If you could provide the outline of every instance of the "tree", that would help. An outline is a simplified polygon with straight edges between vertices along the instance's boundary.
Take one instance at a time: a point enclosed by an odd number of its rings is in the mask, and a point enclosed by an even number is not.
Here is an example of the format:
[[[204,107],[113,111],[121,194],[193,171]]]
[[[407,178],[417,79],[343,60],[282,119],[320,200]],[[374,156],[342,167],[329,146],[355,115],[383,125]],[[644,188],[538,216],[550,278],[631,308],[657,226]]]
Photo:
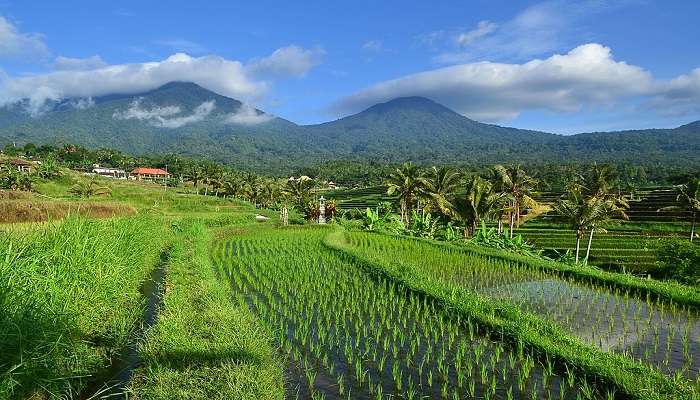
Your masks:
[[[557,212],[567,221],[574,230],[576,234],[576,245],[575,262],[578,263],[580,256],[580,243],[585,234],[586,229],[592,229],[586,256],[586,261],[589,255],[590,246],[592,239],[592,231],[595,229],[596,225],[600,226],[616,216],[626,217],[622,208],[618,206],[615,200],[597,196],[592,196],[586,197],[581,191],[573,190],[567,193],[566,197],[558,200],[554,207]]]
[[[686,211],[690,213],[691,219],[690,242],[694,240],[697,217],[700,212],[700,178],[696,177],[697,178],[692,178],[685,184],[678,186],[677,191],[677,200],[680,204],[659,209],[658,211]]]
[[[69,190],[70,193],[80,197],[84,197],[88,198],[96,196],[106,196],[111,195],[111,189],[108,187],[103,185],[98,181],[97,177],[93,177],[88,180],[83,180],[73,185]]]
[[[438,211],[444,215],[449,215],[451,208],[450,199],[457,191],[462,180],[462,176],[459,172],[447,167],[438,168],[434,166],[429,171],[424,180],[424,187],[423,191],[429,200],[429,206],[433,211]]]
[[[54,155],[50,154],[44,158],[39,168],[38,167],[37,175],[42,178],[48,179],[52,179],[61,176],[61,172],[60,167]]]
[[[478,176],[474,176],[467,182],[466,189],[466,193],[453,198],[450,202],[452,206],[450,215],[464,224],[464,237],[470,236],[474,231],[478,223],[492,215],[495,208],[503,198],[503,194],[493,192],[491,183],[487,180]]]
[[[537,180],[531,177],[518,165],[506,167],[501,165],[495,165],[492,170],[492,181],[498,191],[509,196],[510,203],[507,209],[509,216],[510,237],[513,238],[513,227],[515,223],[519,226],[520,222],[521,212],[525,209],[536,206],[537,202],[531,197],[538,182]]]
[[[401,214],[401,221],[408,225],[410,224],[410,215],[413,209],[415,199],[424,193],[425,185],[426,180],[419,166],[410,162],[406,162],[391,174],[386,182],[388,186],[387,193],[389,195],[398,194]]]

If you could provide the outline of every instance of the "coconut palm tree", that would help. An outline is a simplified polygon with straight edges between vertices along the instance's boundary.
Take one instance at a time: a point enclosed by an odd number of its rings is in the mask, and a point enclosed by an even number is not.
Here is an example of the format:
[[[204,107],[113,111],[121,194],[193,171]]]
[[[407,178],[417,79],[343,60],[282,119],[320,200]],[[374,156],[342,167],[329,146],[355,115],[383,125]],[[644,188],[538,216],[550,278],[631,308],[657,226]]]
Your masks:
[[[700,213],[700,178],[691,178],[687,183],[682,185],[677,188],[678,193],[677,196],[677,201],[681,204],[679,205],[670,206],[659,209],[658,211],[688,211],[691,215],[691,220],[690,241],[692,242],[695,236],[695,231],[697,218]]]
[[[493,185],[487,180],[478,176],[474,176],[467,182],[465,193],[452,198],[450,202],[451,206],[450,215],[464,224],[464,236],[467,237],[471,235],[479,222],[491,216],[501,200],[503,199],[504,195],[493,191]]]
[[[459,172],[447,167],[442,167],[438,168],[433,166],[425,176],[423,191],[429,201],[429,207],[434,210],[439,212],[445,215],[449,215],[451,207],[450,200],[458,190],[463,177]]]
[[[413,210],[415,200],[424,193],[426,179],[423,174],[420,167],[410,162],[406,162],[391,174],[386,182],[388,186],[387,193],[389,195],[398,194],[400,206],[401,219],[406,225],[410,224],[410,215]]]
[[[531,197],[538,182],[537,180],[530,176],[518,165],[506,167],[501,165],[495,165],[492,170],[492,179],[495,184],[497,190],[508,195],[510,199],[510,203],[508,207],[510,233],[510,237],[513,238],[513,227],[515,223],[519,227],[522,210],[536,206],[537,202]]]
[[[576,236],[576,245],[575,262],[578,263],[580,258],[580,243],[584,236],[587,229],[591,229],[586,255],[586,261],[589,255],[592,239],[592,233],[596,226],[602,225],[615,217],[627,217],[623,210],[615,199],[609,199],[599,196],[592,196],[586,197],[581,191],[573,190],[568,192],[564,198],[558,200],[554,208],[570,225],[575,230]]]

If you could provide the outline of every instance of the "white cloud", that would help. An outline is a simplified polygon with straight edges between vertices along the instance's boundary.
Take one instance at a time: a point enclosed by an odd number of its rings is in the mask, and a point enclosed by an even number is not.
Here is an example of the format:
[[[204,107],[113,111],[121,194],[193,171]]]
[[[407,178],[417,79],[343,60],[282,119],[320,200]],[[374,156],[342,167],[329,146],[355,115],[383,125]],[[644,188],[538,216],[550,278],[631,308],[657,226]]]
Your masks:
[[[528,7],[510,19],[497,24],[486,21],[480,22],[476,28],[466,33],[449,37],[453,40],[448,45],[456,45],[457,49],[443,49],[443,52],[434,57],[433,61],[442,64],[453,64],[469,62],[476,60],[524,60],[569,48],[579,41],[581,36],[586,34],[586,27],[595,15],[612,11],[641,0],[550,0],[537,3]],[[444,32],[434,37],[445,37]]]
[[[466,46],[470,44],[476,40],[489,34],[493,32],[497,29],[498,25],[495,23],[488,21],[480,21],[477,26],[477,28],[468,32],[458,34],[455,39],[457,45],[462,47]]]
[[[700,68],[697,68],[688,73],[675,78],[668,82],[660,84],[657,93],[646,105],[651,108],[661,110],[663,114],[678,116],[689,114],[700,114]]]
[[[214,55],[194,57],[184,53],[176,53],[161,61],[128,64],[106,65],[98,55],[83,59],[60,57],[55,60],[54,71],[43,74],[13,77],[0,73],[0,106],[28,99],[28,112],[33,115],[41,114],[48,101],[75,97],[80,98],[98,97],[109,94],[135,94],[154,89],[173,81],[192,82],[219,94],[248,102],[258,102],[269,92],[274,80],[303,75],[316,64],[320,63],[324,53],[320,48],[308,50],[295,46],[288,46],[277,50],[267,57],[255,60],[248,64]]]
[[[543,60],[536,59],[522,64],[513,64],[486,62],[462,64],[414,74],[379,83],[341,100],[336,104],[336,110],[344,114],[358,111],[377,103],[405,96],[425,96],[445,105],[464,115],[480,120],[494,122],[512,119],[524,111],[536,109],[563,112],[576,111],[586,106],[598,106],[604,104],[612,104],[622,99],[654,93],[656,86],[650,73],[641,68],[613,59],[610,49],[598,44],[593,43],[580,46],[563,55],[555,55]]]
[[[183,116],[176,116],[181,113],[181,108],[177,106],[168,106],[162,107],[156,106],[146,109],[141,107],[141,100],[137,99],[132,102],[128,110],[122,112],[118,111],[113,114],[113,119],[120,119],[124,120],[135,119],[149,122],[154,126],[166,128],[178,128],[186,125],[204,120],[215,108],[215,101],[211,100],[202,103],[193,110],[192,114]]]
[[[25,98],[30,100],[30,112],[34,113],[48,100],[55,100],[74,97],[96,97],[109,94],[132,94],[154,89],[172,81],[184,81],[193,82],[205,88],[226,96],[252,101],[260,99],[269,89],[271,83],[250,77],[242,63],[217,56],[192,57],[183,53],[177,53],[161,61],[132,64],[111,65],[89,70],[56,71],[47,74],[5,79],[0,84],[0,105],[15,102]]]
[[[248,104],[244,103],[236,112],[228,115],[225,120],[226,123],[246,125],[254,125],[266,122],[275,118],[271,115],[267,114],[258,112],[254,107]]]
[[[252,60],[246,67],[248,71],[254,75],[279,79],[304,76],[311,68],[321,63],[325,56],[325,52],[322,48],[318,47],[311,49],[305,49],[295,45],[290,45],[276,50],[269,56],[262,58]]]
[[[370,40],[362,44],[362,50],[369,52],[377,53],[383,51],[383,42],[379,40]]]
[[[73,58],[61,56],[56,57],[53,65],[55,70],[87,70],[101,68],[107,66],[100,56],[95,55],[90,57],[84,58]]]
[[[43,36],[37,33],[25,33],[19,32],[15,26],[5,18],[0,15],[0,57],[6,58],[27,60],[28,59],[39,59],[47,57],[50,53],[48,48],[44,42]]]
[[[94,106],[95,104],[94,100],[91,96],[86,98],[82,98],[76,99],[71,102],[71,105],[76,109],[82,110],[90,108]]]

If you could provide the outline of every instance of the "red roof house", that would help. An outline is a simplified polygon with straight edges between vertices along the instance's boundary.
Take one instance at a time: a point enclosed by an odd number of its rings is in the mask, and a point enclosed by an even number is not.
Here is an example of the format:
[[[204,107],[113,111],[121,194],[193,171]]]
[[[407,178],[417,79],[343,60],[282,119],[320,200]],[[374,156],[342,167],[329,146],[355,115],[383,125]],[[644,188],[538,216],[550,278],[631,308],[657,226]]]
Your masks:
[[[131,174],[132,179],[140,180],[143,179],[153,180],[154,179],[162,179],[169,178],[170,174],[166,171],[162,169],[158,168],[139,167],[133,170]]]

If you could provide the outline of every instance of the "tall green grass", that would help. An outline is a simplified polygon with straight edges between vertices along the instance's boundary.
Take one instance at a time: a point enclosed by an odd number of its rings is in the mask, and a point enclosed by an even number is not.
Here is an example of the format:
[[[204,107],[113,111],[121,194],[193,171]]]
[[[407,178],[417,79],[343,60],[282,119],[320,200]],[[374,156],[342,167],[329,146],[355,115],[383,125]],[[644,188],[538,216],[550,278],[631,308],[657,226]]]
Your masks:
[[[75,398],[82,388],[123,349],[129,335],[142,314],[143,301],[139,288],[157,262],[166,239],[160,221],[144,216],[129,218],[97,221],[72,217],[58,224],[0,236],[0,398],[28,398],[33,396],[53,398]]]
[[[270,335],[245,305],[233,302],[230,287],[220,279],[221,270],[213,265],[209,253],[214,238],[203,221],[186,220],[173,225],[177,235],[166,271],[167,290],[157,323],[150,330],[140,352],[142,365],[131,383],[130,391],[135,399],[283,399],[284,392],[281,362],[276,357],[272,348]],[[215,226],[221,221],[209,221]]]

